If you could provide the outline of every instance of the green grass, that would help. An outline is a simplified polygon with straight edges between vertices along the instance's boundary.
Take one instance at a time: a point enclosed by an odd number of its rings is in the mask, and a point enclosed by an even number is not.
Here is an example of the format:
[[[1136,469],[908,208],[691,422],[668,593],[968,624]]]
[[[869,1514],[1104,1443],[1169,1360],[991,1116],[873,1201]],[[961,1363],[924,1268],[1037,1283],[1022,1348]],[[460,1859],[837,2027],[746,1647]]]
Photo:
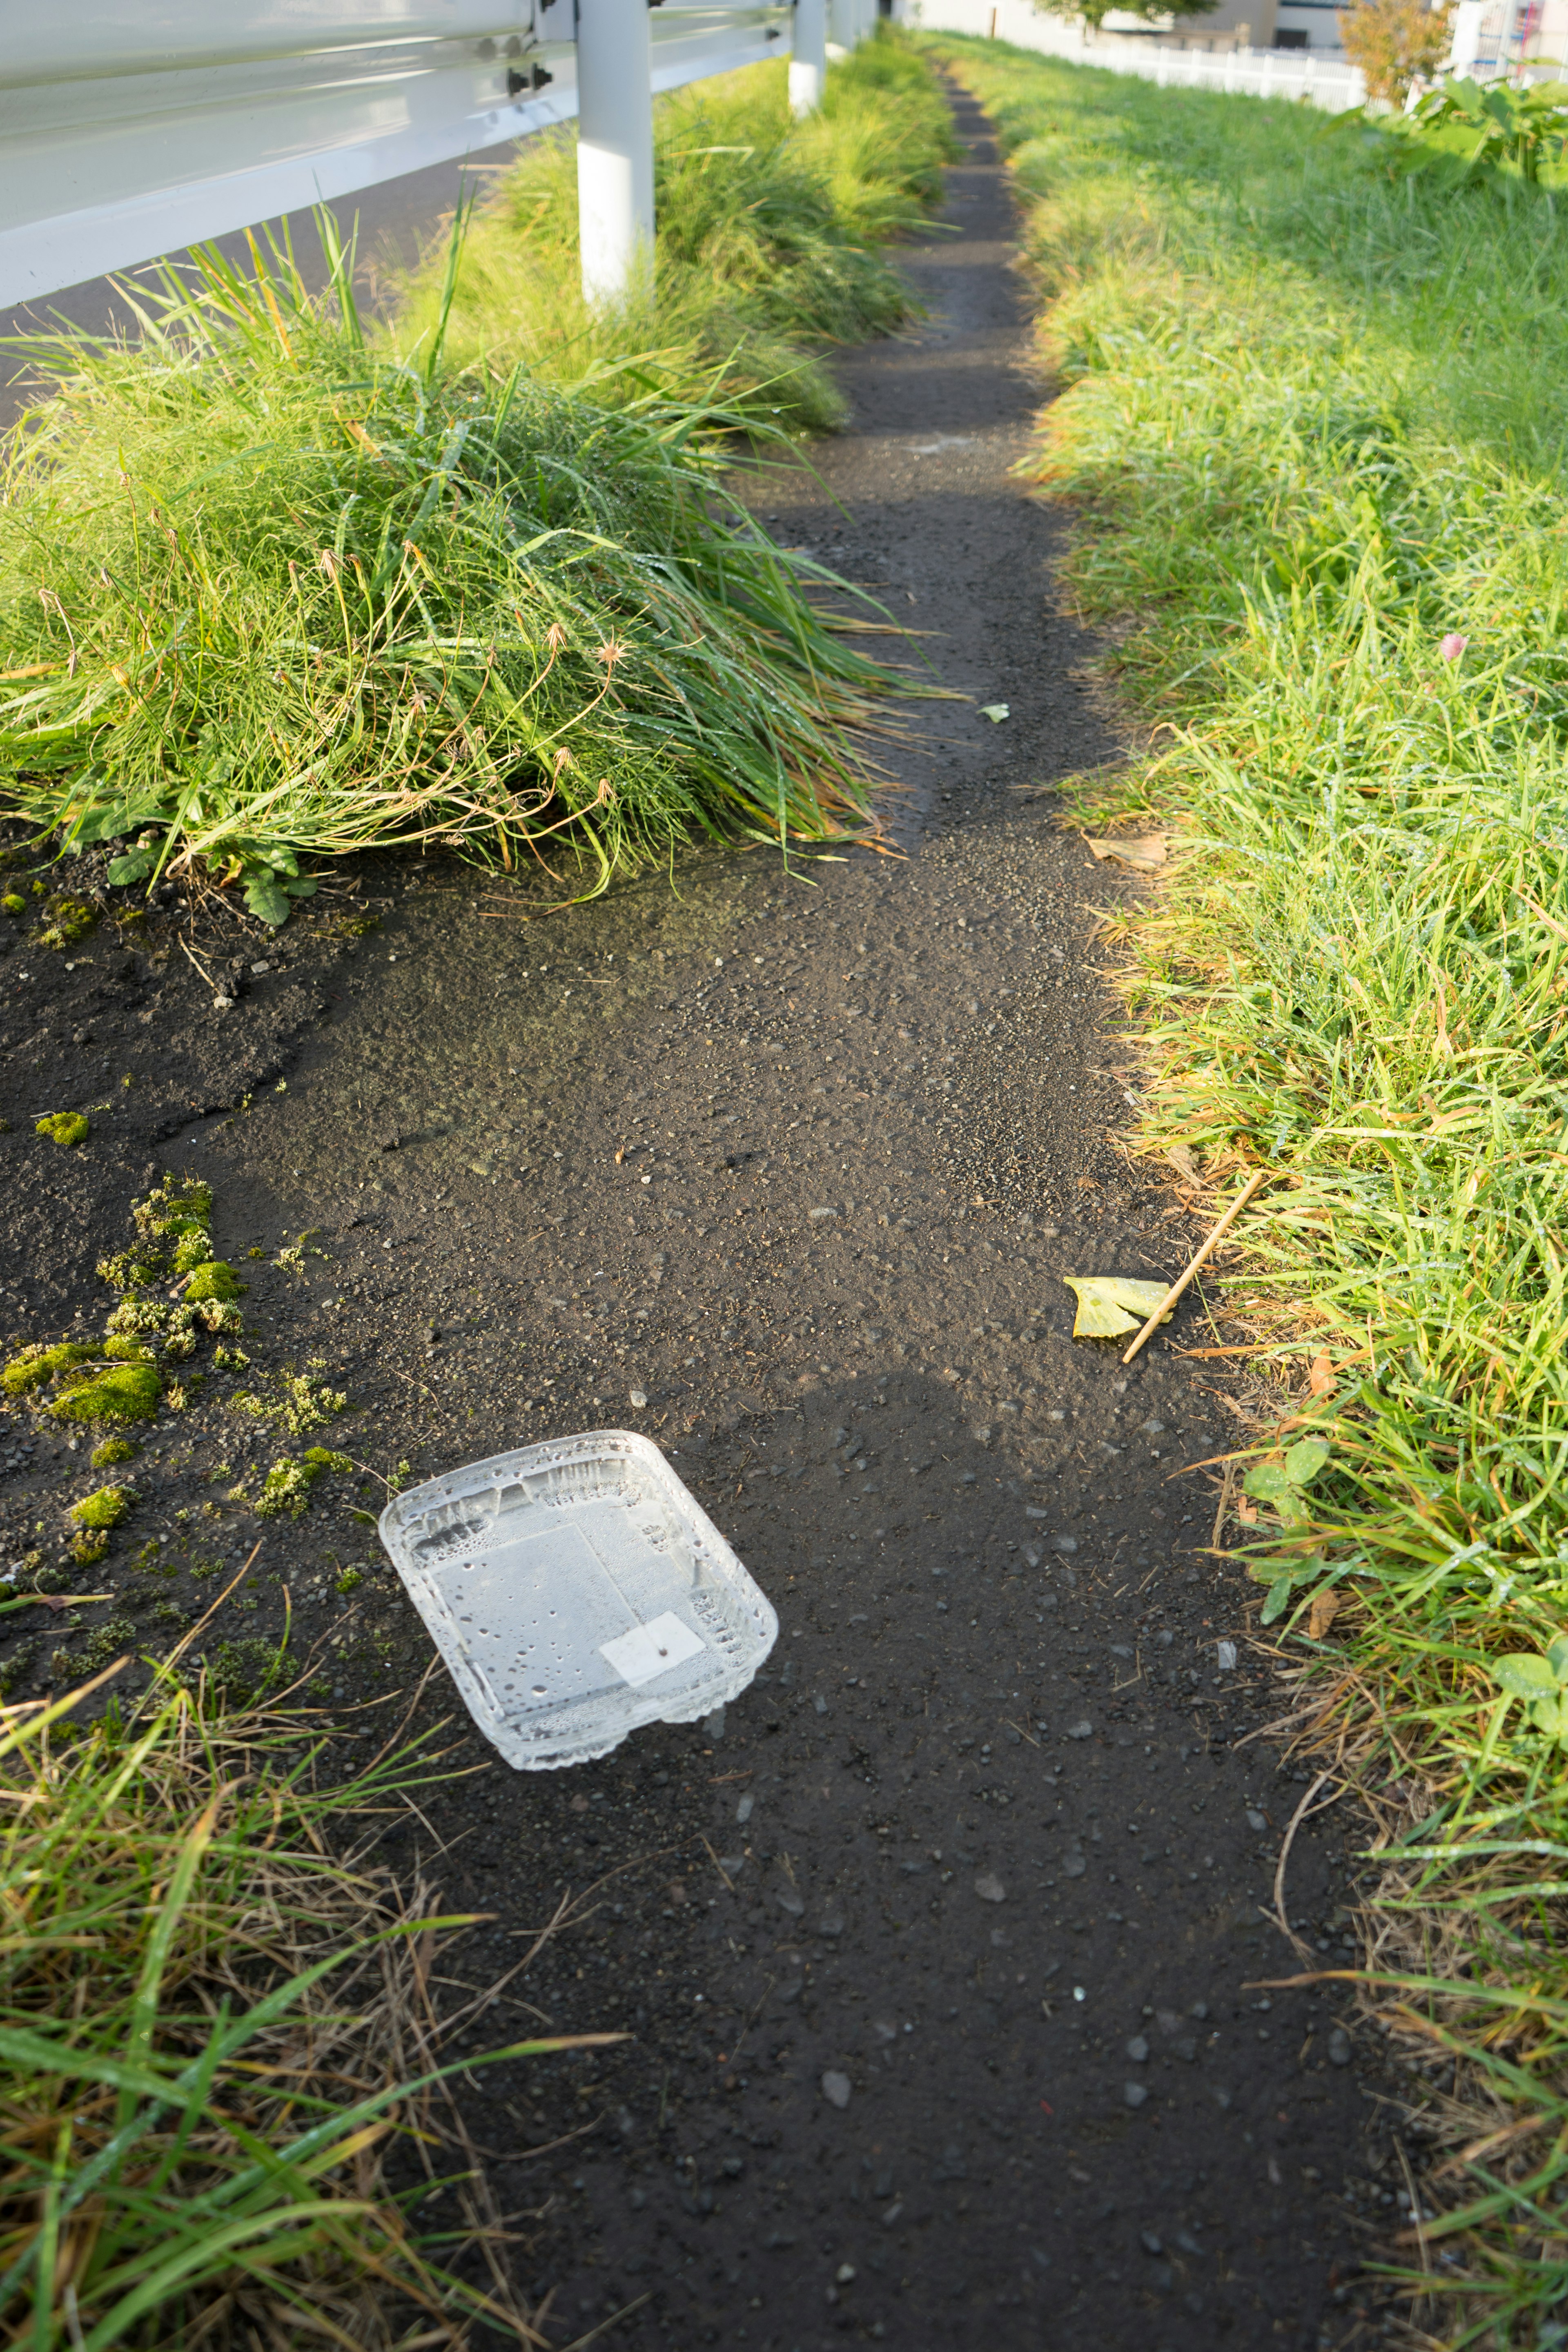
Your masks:
[[[813,599],[832,575],[775,545],[725,488],[722,467],[737,433],[781,458],[795,414],[774,373],[803,383],[813,364],[784,332],[876,332],[908,305],[871,244],[913,216],[945,152],[928,71],[890,40],[841,72],[821,124],[790,133],[773,68],[666,108],[660,121],[670,250],[655,296],[584,331],[567,214],[568,149],[546,142],[465,245],[456,238],[394,330],[366,331],[353,305],[353,259],[322,215],[332,279],[311,299],[286,245],[236,272],[213,254],[142,306],[145,331],[133,347],[68,334],[25,347],[49,394],[7,438],[0,475],[0,805],[71,849],[114,840],[119,884],[195,864],[242,888],[252,912],[275,924],[316,884],[309,862],[367,847],[438,842],[576,898],[694,838],[816,839],[868,822],[872,772],[856,740],[893,681]],[[548,352],[517,326],[522,313],[555,320]],[[542,225],[532,241],[516,233],[518,209]]]
[[[731,408],[789,430],[826,431],[843,421],[843,400],[814,352],[891,331],[914,312],[910,289],[880,249],[918,224],[940,197],[942,164],[956,152],[946,107],[927,68],[901,40],[887,32],[829,69],[821,112],[799,124],[789,116],[785,60],[693,85],[655,106],[657,245],[652,277],[610,311],[590,310],[580,295],[574,130],[532,142],[469,226],[454,289],[447,284],[445,252],[436,250],[408,285],[395,332],[405,349],[436,334],[446,308],[445,346],[456,361],[506,370],[521,360],[537,379],[568,386],[589,377],[601,395],[619,383],[634,392],[651,367],[667,391],[708,400],[716,376]],[[637,372],[618,379],[611,370],[630,355]]]
[[[471,2059],[442,2066],[428,1985],[431,1958],[466,1922],[423,1916],[370,1853],[376,1823],[432,1770],[407,1750],[319,1775],[319,1738],[306,1717],[277,1706],[224,1715],[212,1695],[163,1674],[123,1719],[111,1708],[90,1730],[68,1720],[82,1694],[0,1717],[0,2325],[27,2352],[241,2352],[330,2341],[384,2352],[408,2341],[460,2346],[478,2319],[521,2343],[525,2315],[502,2284],[482,2291],[465,2282],[468,2249],[499,2233],[443,2084]],[[464,2182],[465,2223],[433,2233],[413,2211],[433,2176]],[[545,2042],[490,2053],[513,2059],[567,2045]]]
[[[1159,755],[1119,786],[1121,809],[1160,813],[1176,835],[1170,885],[1123,925],[1128,1000],[1152,1067],[1146,1143],[1187,1146],[1222,1196],[1249,1163],[1279,1175],[1242,1225],[1247,1264],[1226,1289],[1328,1458],[1303,1485],[1259,1462],[1260,1517],[1239,1536],[1268,1621],[1297,1662],[1303,1735],[1376,1792],[1391,1840],[1377,1860],[1380,1990],[1405,2051],[1425,2068],[1436,2137],[1455,2153],[1425,2186],[1438,2218],[1400,2250],[1437,2339],[1500,2347],[1556,2342],[1568,2279],[1568,1723],[1552,1643],[1568,1620],[1568,225],[1560,200],[1499,174],[1463,193],[1444,171],[1410,175],[1383,136],[1329,131],[1307,109],[1148,86],[980,44],[938,44],[994,112],[1029,207],[1028,249],[1044,294],[1043,343],[1065,389],[1045,417],[1038,475],[1079,516],[1070,585],[1086,614],[1122,620],[1121,681],[1166,733]],[[1330,1594],[1339,1613],[1314,1642],[1305,1613]],[[1300,1375],[1321,1356],[1333,1391],[1314,1394]]]

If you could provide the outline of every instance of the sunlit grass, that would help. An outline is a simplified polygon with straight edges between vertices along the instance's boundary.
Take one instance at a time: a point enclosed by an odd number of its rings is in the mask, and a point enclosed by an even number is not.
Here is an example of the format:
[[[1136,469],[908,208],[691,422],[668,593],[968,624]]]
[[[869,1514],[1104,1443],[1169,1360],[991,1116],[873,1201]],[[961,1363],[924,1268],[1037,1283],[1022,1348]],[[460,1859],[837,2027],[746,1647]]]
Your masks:
[[[1245,1223],[1247,1266],[1229,1286],[1232,1311],[1278,1345],[1281,1377],[1321,1356],[1319,1393],[1298,1389],[1294,1422],[1331,1440],[1331,1458],[1298,1515],[1263,1512],[1242,1542],[1300,1658],[1298,1726],[1386,1803],[1378,1955],[1405,2045],[1460,2075],[1432,2097],[1436,2124],[1461,2149],[1426,2233],[1426,2319],[1461,2342],[1531,2346],[1568,2288],[1568,1822],[1556,1713],[1509,1703],[1496,1670],[1504,1654],[1540,1661],[1568,1619],[1568,227],[1556,199],[1500,179],[1470,190],[1390,171],[1384,147],[1289,105],[1166,90],[973,45],[942,45],[997,118],[1029,207],[1028,249],[1044,293],[1043,347],[1065,390],[1046,415],[1037,477],[1077,507],[1071,587],[1085,614],[1119,618],[1122,683],[1168,730],[1155,761],[1120,787],[1128,805],[1158,806],[1177,835],[1169,887],[1122,927],[1128,1000],[1151,1055],[1150,1146],[1186,1145],[1212,1174],[1262,1160],[1279,1177]],[[1316,1643],[1304,1627],[1314,1597],[1338,1612]]]
[[[408,283],[395,333],[413,351],[446,314],[445,346],[454,362],[505,369],[521,360],[538,380],[570,385],[595,373],[595,397],[610,396],[617,381],[605,364],[632,355],[638,370],[618,381],[631,395],[652,365],[667,395],[710,399],[717,369],[731,408],[793,430],[825,431],[843,422],[844,401],[816,355],[825,346],[890,331],[913,313],[912,293],[883,248],[919,226],[940,194],[942,166],[956,152],[946,107],[925,65],[887,31],[829,69],[821,112],[797,124],[790,116],[784,60],[695,84],[658,101],[655,109],[657,247],[652,269],[617,306],[591,308],[580,294],[575,132],[569,128],[530,142],[472,220],[453,289],[439,246]]]
[[[286,241],[236,271],[213,252],[139,300],[143,331],[129,345],[65,331],[21,348],[44,390],[5,445],[0,486],[0,804],[69,850],[114,840],[121,884],[198,861],[275,923],[313,883],[310,862],[363,848],[437,842],[575,898],[697,838],[813,839],[865,824],[873,775],[859,742],[894,678],[849,643],[852,603],[811,559],[777,546],[725,485],[732,452],[793,466],[789,435],[838,415],[807,344],[883,331],[907,313],[910,298],[879,250],[934,194],[950,135],[930,71],[890,37],[834,72],[822,118],[796,130],[788,120],[782,65],[672,100],[659,112],[664,230],[656,284],[616,313],[587,314],[578,293],[574,155],[563,142],[535,142],[489,214],[458,225],[389,328],[366,328],[354,309],[353,257],[321,215],[330,283],[312,297]]]
[[[417,1749],[327,1759],[310,1717],[281,1706],[224,1716],[210,1696],[165,1673],[129,1711],[81,1726],[79,1694],[0,1714],[0,2326],[27,2351],[251,2352],[251,2347],[464,2345],[476,2319],[493,2323],[497,2341],[536,2342],[506,2281],[502,2233],[445,2083],[484,2059],[442,2063],[432,1964],[464,1922],[420,1913],[426,1889],[402,1890],[374,1855],[375,1832],[435,1772]],[[414,2210],[433,2181],[452,2183],[451,2219],[434,2228]],[[580,2037],[492,2053],[515,2059],[582,2042]]]

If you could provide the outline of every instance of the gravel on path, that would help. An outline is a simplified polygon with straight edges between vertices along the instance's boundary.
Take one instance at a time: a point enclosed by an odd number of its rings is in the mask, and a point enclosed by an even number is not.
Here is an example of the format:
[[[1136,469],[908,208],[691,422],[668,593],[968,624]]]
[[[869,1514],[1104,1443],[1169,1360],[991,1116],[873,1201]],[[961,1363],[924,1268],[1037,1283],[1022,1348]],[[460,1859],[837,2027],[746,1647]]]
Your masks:
[[[470,2122],[562,2343],[625,2310],[606,2339],[633,2352],[711,2344],[791,2352],[866,2339],[941,2352],[1337,2344],[1365,2306],[1357,2215],[1393,2202],[1388,2146],[1367,2137],[1377,2067],[1343,1990],[1261,1990],[1300,1963],[1264,1914],[1304,1774],[1248,1737],[1279,1709],[1246,1583],[1211,1560],[1212,1457],[1247,1432],[1189,1345],[1204,1314],[1196,1297],[1128,1373],[1110,1349],[1074,1343],[1065,1272],[1173,1273],[1194,1230],[1115,1144],[1127,1103],[1093,919],[1138,881],[1100,866],[1056,817],[1051,783],[1123,749],[1084,675],[1095,649],[1052,600],[1063,521],[1015,479],[1037,400],[1007,189],[979,112],[963,99],[947,223],[907,255],[930,315],[918,332],[842,359],[855,423],[803,476],[767,476],[758,502],[783,534],[875,588],[960,700],[911,703],[883,853],[709,856],[546,921],[456,865],[367,861],[272,941],[166,895],[132,949],[12,950],[5,961],[6,1320],[20,1339],[102,1313],[91,1262],[125,1241],[128,1198],[169,1165],[213,1182],[218,1244],[247,1275],[249,1371],[207,1378],[143,1437],[129,1543],[94,1572],[118,1597],[74,1628],[5,1620],[0,1683],[26,1692],[185,1623],[259,1538],[260,1557],[205,1653],[238,1687],[278,1638],[285,1590],[315,1696],[384,1730],[430,1652],[373,1534],[383,1485],[575,1427],[637,1426],[658,1439],[777,1606],[783,1631],[769,1664],[721,1723],[645,1730],[592,1767],[519,1777],[471,1735],[441,1681],[419,1703],[468,1773],[389,1835],[386,1852],[435,1868],[445,1902],[489,1915],[459,1964],[479,1984],[565,1902],[574,1919],[473,2027],[469,2047],[529,2030],[626,2030],[625,2045],[472,2076]],[[303,1517],[258,1520],[231,1495],[292,1446],[230,1398],[273,1397],[286,1370],[346,1391],[350,1410],[306,1440],[347,1449],[362,1475],[318,1481]],[[78,1450],[16,1403],[0,1424],[0,1517],[9,1560],[63,1542],[62,1503],[99,1482]],[[1308,1821],[1290,1851],[1289,1916],[1324,1967],[1348,1962],[1355,1822],[1340,1807]],[[34,1136],[31,1113],[110,1100],[74,1152]]]

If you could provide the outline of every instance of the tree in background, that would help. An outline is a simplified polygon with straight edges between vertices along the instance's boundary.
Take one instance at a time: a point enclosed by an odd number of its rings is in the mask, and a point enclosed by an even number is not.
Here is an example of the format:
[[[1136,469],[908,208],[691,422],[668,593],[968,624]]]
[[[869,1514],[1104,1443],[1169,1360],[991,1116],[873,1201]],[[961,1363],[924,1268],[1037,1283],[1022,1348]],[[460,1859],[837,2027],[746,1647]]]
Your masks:
[[[1415,83],[1429,79],[1449,54],[1451,0],[1440,0],[1429,6],[1426,0],[1355,0],[1355,5],[1336,11],[1345,54],[1363,75],[1369,98],[1381,100],[1402,107]]]
[[[1079,21],[1091,29],[1099,30],[1107,14],[1113,12],[1132,15],[1152,25],[1170,20],[1180,21],[1209,14],[1218,4],[1218,0],[1032,0],[1037,12]]]

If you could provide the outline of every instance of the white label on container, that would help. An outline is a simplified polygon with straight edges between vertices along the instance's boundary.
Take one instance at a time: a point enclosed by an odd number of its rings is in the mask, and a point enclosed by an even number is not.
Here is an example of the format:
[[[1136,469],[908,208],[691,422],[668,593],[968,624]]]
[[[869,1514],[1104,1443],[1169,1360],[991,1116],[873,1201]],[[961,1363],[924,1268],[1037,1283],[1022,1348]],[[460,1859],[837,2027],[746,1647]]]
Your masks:
[[[674,1612],[667,1612],[649,1623],[641,1625],[601,1646],[601,1654],[629,1685],[642,1685],[668,1672],[707,1647],[702,1638]]]

